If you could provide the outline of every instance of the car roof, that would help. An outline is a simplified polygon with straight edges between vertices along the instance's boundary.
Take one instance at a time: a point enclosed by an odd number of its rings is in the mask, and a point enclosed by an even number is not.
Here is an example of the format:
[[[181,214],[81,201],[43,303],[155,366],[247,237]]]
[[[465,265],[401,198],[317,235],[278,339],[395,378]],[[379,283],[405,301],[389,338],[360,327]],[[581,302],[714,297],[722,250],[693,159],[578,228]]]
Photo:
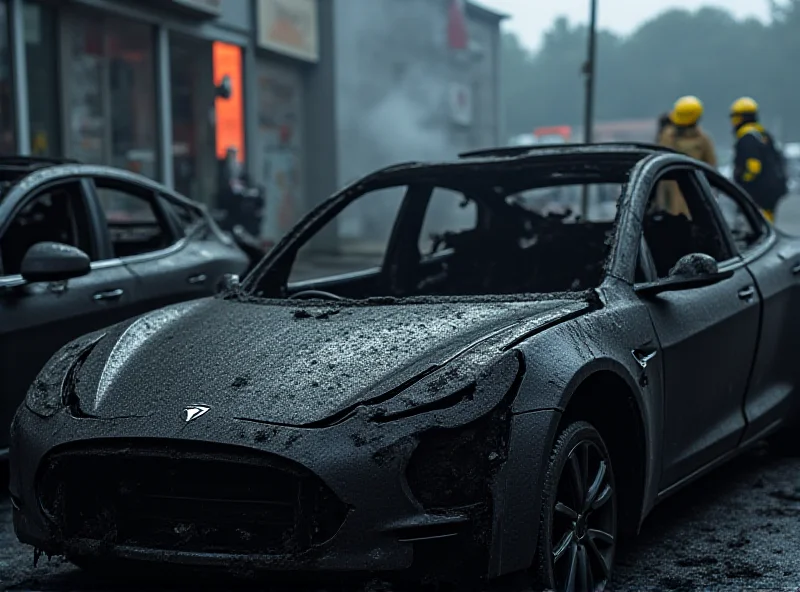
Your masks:
[[[65,158],[55,158],[39,157],[19,155],[10,155],[6,156],[0,156],[0,198],[14,185],[29,174],[35,171],[50,167],[68,164],[80,164],[79,161]]]
[[[7,198],[19,188],[24,179],[33,180],[44,175],[48,175],[52,173],[55,177],[80,175],[108,177],[117,181],[137,184],[158,192],[172,203],[187,207],[199,212],[207,212],[207,208],[204,204],[197,202],[151,178],[121,168],[105,165],[86,164],[76,160],[63,158],[9,157],[0,157],[0,204],[5,203]]]
[[[81,164],[75,159],[40,157],[17,155],[10,156],[0,156],[0,170],[20,171],[26,173],[38,169],[46,167],[67,164]]]
[[[596,183],[616,183],[628,175],[635,165],[642,160],[653,155],[668,154],[690,159],[672,150],[655,145],[640,143],[598,143],[594,144],[573,144],[503,147],[478,150],[462,153],[457,159],[440,162],[408,162],[392,165],[376,171],[356,182],[356,186],[376,187],[415,183],[438,183],[448,179],[448,186],[455,189],[457,185],[470,185],[490,174],[501,174],[524,170],[534,174],[543,187],[579,183],[588,176],[594,177]],[[535,179],[526,173],[524,183],[529,184]]]
[[[639,142],[603,142],[597,143],[542,144],[538,145],[498,147],[468,151],[459,154],[459,158],[464,159],[484,158],[488,157],[507,158],[558,157],[559,155],[573,157],[577,155],[582,155],[589,158],[602,155],[624,155],[641,158],[657,153],[667,153],[678,154],[676,151],[656,144]]]

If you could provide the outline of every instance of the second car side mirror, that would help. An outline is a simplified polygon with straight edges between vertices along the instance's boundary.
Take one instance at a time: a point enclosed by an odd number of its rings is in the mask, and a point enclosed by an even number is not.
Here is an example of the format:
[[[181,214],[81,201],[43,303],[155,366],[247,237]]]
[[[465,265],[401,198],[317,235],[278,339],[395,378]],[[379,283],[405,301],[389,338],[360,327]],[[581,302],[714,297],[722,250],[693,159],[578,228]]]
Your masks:
[[[64,281],[89,274],[91,270],[91,261],[89,256],[78,248],[65,244],[53,242],[41,242],[35,244],[28,249],[21,263],[21,274],[24,280],[30,283],[41,282],[57,282]]]

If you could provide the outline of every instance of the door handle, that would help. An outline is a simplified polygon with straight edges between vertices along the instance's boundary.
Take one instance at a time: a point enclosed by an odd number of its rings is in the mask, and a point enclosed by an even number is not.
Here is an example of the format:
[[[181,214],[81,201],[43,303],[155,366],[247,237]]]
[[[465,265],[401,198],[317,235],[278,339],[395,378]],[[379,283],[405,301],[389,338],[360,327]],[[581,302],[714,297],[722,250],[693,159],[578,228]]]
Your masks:
[[[199,284],[203,283],[208,279],[206,274],[200,274],[190,276],[187,280],[188,283],[193,285],[195,284]]]
[[[112,300],[116,300],[122,297],[125,291],[121,288],[108,291],[100,292],[93,294],[93,301]]]
[[[792,267],[791,271],[793,275],[795,275],[800,274],[800,262],[798,262]]]
[[[742,289],[738,292],[738,296],[741,300],[748,301],[752,300],[755,295],[755,289],[752,285]]]
[[[657,350],[647,353],[643,351],[639,350],[632,350],[631,353],[635,360],[640,365],[642,369],[646,369],[648,362],[654,358],[657,354]]]

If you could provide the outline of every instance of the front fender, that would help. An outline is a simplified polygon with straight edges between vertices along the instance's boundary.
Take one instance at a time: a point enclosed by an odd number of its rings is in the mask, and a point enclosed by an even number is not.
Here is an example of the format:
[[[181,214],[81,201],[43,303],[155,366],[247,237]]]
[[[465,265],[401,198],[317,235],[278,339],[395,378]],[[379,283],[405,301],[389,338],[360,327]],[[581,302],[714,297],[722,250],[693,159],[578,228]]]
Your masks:
[[[497,477],[495,484],[498,493],[495,498],[497,504],[494,514],[492,552],[489,559],[488,574],[491,579],[531,568],[537,548],[540,523],[542,487],[553,444],[562,414],[554,409],[519,414],[512,417],[508,457]]]
[[[513,408],[514,414],[549,410],[564,412],[575,394],[586,381],[599,372],[611,372],[624,382],[634,400],[642,422],[646,460],[644,494],[642,517],[651,509],[655,502],[661,469],[663,412],[662,366],[660,355],[643,369],[631,353],[635,349],[658,351],[658,341],[646,308],[637,301],[632,300],[606,307],[581,317],[565,322],[531,338],[519,346],[524,353],[527,370]]]

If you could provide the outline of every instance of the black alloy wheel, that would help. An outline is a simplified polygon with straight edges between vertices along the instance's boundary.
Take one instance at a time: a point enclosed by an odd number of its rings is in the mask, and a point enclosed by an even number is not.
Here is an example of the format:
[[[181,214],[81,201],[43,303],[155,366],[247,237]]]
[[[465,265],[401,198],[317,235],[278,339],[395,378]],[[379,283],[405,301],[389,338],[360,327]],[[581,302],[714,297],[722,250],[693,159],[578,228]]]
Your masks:
[[[591,424],[581,421],[570,425],[561,432],[553,449],[547,470],[542,497],[542,514],[537,554],[538,582],[548,589],[560,592],[600,592],[606,588],[611,578],[617,538],[617,495],[610,456],[601,436]]]

